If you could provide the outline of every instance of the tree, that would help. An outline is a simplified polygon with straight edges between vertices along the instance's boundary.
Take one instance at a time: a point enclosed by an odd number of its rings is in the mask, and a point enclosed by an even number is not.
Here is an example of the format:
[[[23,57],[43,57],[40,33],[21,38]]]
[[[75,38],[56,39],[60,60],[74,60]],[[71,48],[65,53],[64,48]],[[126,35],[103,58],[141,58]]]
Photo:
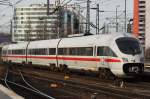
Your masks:
[[[40,25],[39,23],[36,27],[36,40],[44,40],[49,39],[48,26],[47,19],[44,17],[40,18],[39,17]]]
[[[43,37],[44,41],[45,39],[49,39],[48,27],[48,23],[47,20],[45,20],[43,26]]]
[[[32,29],[31,22],[29,18],[25,26],[25,31],[24,29],[25,33],[25,41],[31,41],[32,36],[31,38]]]

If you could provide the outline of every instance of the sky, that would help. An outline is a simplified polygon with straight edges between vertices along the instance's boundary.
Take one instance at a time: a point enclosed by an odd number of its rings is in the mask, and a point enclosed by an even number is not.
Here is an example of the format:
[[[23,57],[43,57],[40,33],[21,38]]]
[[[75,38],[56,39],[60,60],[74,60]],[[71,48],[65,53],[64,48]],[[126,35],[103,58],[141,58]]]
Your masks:
[[[124,16],[123,12],[124,10],[124,4],[125,0],[91,0],[91,2],[90,6],[92,7],[96,7],[96,4],[99,4],[100,6],[100,10],[102,10],[106,12],[101,12],[100,15],[100,27],[102,27],[105,22],[107,23],[114,21],[114,19],[116,15],[115,10],[116,12],[116,8],[118,5],[118,14],[119,18],[123,18]],[[12,20],[13,12],[13,7],[11,6],[5,5],[1,5],[0,3],[0,31],[9,32],[9,29],[8,29],[10,26],[10,20]],[[31,4],[43,4],[47,2],[47,0],[23,0],[19,3],[15,5],[16,2],[21,0],[7,0],[10,1],[13,5],[14,3],[14,7],[17,6],[27,6]],[[132,18],[133,16],[133,0],[127,0],[127,16],[128,18]],[[73,0],[69,3],[74,4],[72,3],[77,3],[84,8],[83,10],[83,14],[85,17],[86,8],[85,10],[86,4],[86,0]],[[96,15],[96,11],[92,10],[91,11],[91,22],[95,23]],[[66,2],[70,0],[68,0],[61,0],[61,2]],[[50,3],[54,3],[54,0],[50,0]],[[118,21],[122,21],[124,20],[120,20]],[[4,1],[2,0],[0,0],[0,1]]]

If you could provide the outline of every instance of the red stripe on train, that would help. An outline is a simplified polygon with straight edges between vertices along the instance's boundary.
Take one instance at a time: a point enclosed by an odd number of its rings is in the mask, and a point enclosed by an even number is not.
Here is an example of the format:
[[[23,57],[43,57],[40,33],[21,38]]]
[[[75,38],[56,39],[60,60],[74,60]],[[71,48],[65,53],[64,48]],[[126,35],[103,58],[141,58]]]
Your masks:
[[[121,62],[121,60],[117,59],[106,59],[103,61],[108,62]]]
[[[102,60],[99,58],[84,58],[70,57],[62,57],[58,56],[60,57],[53,56],[55,57],[45,56],[27,56],[27,58],[31,58],[40,59],[53,59],[66,60],[72,60],[85,61],[94,61],[99,62]],[[110,59],[104,59],[105,62],[121,62],[121,60],[117,59],[112,59],[108,58]],[[5,57],[18,58],[26,58],[26,56],[7,56]]]
[[[69,57],[59,57],[53,56],[55,57],[45,56],[27,56],[27,58],[31,58],[40,59],[53,59],[66,60],[72,60],[85,61],[93,61],[100,62],[100,59],[98,58],[81,58],[73,57],[75,58]],[[26,56],[7,56],[5,57],[18,58],[26,58]]]

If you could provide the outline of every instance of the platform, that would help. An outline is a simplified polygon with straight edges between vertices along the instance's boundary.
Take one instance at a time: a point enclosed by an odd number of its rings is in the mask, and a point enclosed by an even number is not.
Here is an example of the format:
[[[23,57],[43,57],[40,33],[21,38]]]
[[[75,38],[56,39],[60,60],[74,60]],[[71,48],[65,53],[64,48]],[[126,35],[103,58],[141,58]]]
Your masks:
[[[18,95],[12,91],[8,89],[2,85],[0,85],[0,99],[24,99],[24,98]]]

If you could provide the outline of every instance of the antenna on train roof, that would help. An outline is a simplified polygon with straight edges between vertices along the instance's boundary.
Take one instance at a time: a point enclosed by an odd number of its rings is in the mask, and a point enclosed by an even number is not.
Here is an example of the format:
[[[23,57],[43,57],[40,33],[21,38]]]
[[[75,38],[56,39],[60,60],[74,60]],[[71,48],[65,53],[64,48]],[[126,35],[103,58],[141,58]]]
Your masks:
[[[87,36],[94,35],[90,33],[86,34],[78,34],[68,35],[69,38],[74,37],[78,37]]]
[[[88,36],[93,35],[92,33],[85,33],[84,36]]]

